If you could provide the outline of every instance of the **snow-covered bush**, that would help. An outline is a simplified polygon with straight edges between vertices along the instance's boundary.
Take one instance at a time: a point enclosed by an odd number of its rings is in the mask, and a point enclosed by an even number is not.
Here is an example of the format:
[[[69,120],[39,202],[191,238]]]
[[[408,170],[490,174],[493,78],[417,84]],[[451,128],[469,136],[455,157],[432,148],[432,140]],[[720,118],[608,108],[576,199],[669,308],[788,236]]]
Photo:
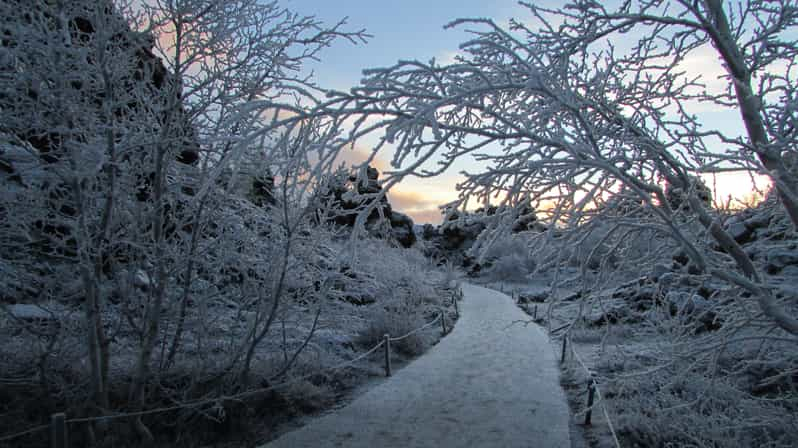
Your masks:
[[[364,306],[361,314],[365,323],[358,335],[358,341],[362,346],[370,347],[381,341],[385,334],[397,337],[408,333],[425,325],[426,319],[437,315],[443,307],[443,297],[435,287],[436,279],[430,276],[430,264],[417,249],[406,249],[391,247],[382,240],[373,240],[359,247],[357,269],[367,273],[373,280],[374,303]],[[429,330],[417,333],[394,344],[400,352],[410,355],[418,355],[428,347],[431,341]]]
[[[356,252],[355,270],[374,280],[367,290],[378,302],[392,299],[405,300],[412,306],[419,306],[426,301],[437,300],[437,294],[428,274],[430,269],[430,264],[418,250],[414,248],[408,249],[393,247],[381,240],[375,239],[362,240]]]
[[[514,234],[502,237],[492,242],[482,255],[488,276],[497,281],[524,281],[527,275],[535,270],[536,266],[536,262],[528,246],[527,238],[522,234]]]
[[[779,447],[796,446],[798,439],[793,429],[792,413],[780,404],[745,393],[726,377],[699,370],[680,372],[670,369],[664,369],[642,376],[625,379],[623,383],[613,383],[605,386],[605,390],[612,398],[612,409],[618,431],[625,442],[642,446],[766,446]]]
[[[366,324],[359,334],[357,342],[364,348],[372,347],[384,339],[384,335],[388,334],[392,337],[399,337],[407,334],[421,327],[426,323],[421,313],[408,307],[394,308],[386,308],[382,306],[371,311],[365,318]],[[424,352],[430,344],[430,337],[428,332],[417,332],[390,345],[404,355],[416,356]]]
[[[361,40],[363,34],[345,32],[283,9],[275,2],[244,0],[199,2],[129,2],[118,0],[53,2],[12,0],[0,2],[2,40],[0,59],[0,108],[4,112],[0,130],[0,215],[0,257],[4,280],[2,296],[4,319],[37,304],[59,303],[57,334],[42,335],[34,325],[19,325],[14,333],[3,333],[3,355],[28,344],[32,351],[9,372],[19,379],[39,370],[41,394],[13,392],[7,403],[13,409],[42,404],[31,413],[13,413],[35,419],[57,410],[80,416],[178,403],[211,393],[224,394],[253,386],[268,355],[289,346],[294,353],[306,347],[301,342],[315,331],[314,311],[330,296],[330,284],[339,276],[337,259],[323,250],[332,238],[326,228],[314,229],[308,205],[317,181],[329,172],[338,153],[338,121],[323,114],[312,114],[295,103],[312,104],[321,91],[299,72],[301,65],[337,38]],[[135,422],[139,437],[153,445],[147,425],[161,422],[148,416]],[[274,337],[278,315],[291,326],[284,339]],[[97,426],[99,440],[113,434]],[[17,422],[3,419],[3,429]]]
[[[292,384],[281,390],[281,395],[294,407],[306,413],[317,411],[326,407],[335,401],[335,392],[330,385],[318,385],[308,380],[304,380]]]
[[[488,275],[493,279],[497,281],[524,281],[530,272],[528,265],[528,259],[522,254],[512,253],[501,256],[492,261],[488,270]]]

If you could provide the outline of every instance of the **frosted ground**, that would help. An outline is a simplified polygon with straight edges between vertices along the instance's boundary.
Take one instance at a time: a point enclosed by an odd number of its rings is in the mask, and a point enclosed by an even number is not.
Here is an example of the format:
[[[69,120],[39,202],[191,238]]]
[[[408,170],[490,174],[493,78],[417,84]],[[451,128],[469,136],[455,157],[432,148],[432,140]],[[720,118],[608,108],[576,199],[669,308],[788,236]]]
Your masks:
[[[566,247],[563,242],[549,241],[540,250],[535,271],[509,273],[490,269],[480,280],[515,297],[524,311],[552,333],[552,345],[559,355],[565,333],[606,399],[594,408],[592,426],[583,425],[589,375],[572,356],[569,348],[561,380],[568,396],[575,425],[583,431],[590,446],[605,447],[615,446],[601,408],[605,407],[623,446],[659,446],[667,443],[689,446],[795,446],[795,371],[789,367],[795,358],[794,343],[769,330],[766,322],[757,317],[757,306],[746,292],[695,269],[672,240],[648,234],[626,239],[614,255],[607,249],[617,242],[613,240],[603,245],[599,237],[610,225],[593,227],[597,235],[585,237],[592,229],[584,229],[575,236],[583,242],[582,248]],[[764,203],[756,208],[729,212],[722,217],[723,226],[752,258],[756,266],[770,276],[771,285],[780,297],[791,297],[798,281],[798,246],[783,214],[774,209],[771,203]],[[594,249],[602,263],[587,267],[590,258],[579,255]],[[797,304],[785,301],[793,312]],[[505,257],[515,256],[514,251],[507,251]],[[516,236],[516,241],[531,236]]]

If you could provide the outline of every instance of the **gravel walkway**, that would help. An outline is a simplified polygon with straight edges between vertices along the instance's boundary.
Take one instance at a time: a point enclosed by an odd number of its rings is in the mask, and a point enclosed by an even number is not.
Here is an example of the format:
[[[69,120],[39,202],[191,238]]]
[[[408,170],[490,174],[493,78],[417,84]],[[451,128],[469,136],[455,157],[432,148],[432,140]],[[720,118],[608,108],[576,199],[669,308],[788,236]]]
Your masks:
[[[545,333],[537,325],[518,323],[529,319],[502,293],[464,283],[464,299],[460,306],[462,315],[453,332],[429,351],[387,380],[357,398],[348,406],[313,421],[303,428],[286,434],[262,448],[341,447],[570,447],[568,407],[559,383],[556,359]]]

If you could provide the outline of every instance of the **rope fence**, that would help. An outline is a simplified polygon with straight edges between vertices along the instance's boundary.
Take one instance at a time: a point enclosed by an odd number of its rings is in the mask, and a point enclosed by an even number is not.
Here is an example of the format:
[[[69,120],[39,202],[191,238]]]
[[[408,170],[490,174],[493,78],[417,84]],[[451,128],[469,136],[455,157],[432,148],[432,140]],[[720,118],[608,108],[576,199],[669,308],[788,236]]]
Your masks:
[[[596,406],[600,406],[616,447],[620,448],[621,446],[601,392],[593,372],[586,365],[575,349],[569,334],[567,332],[562,339],[561,363],[565,363],[568,351],[571,353],[571,359],[576,360],[578,365],[586,372],[588,378],[587,382],[588,394],[586,408],[578,414],[585,413],[584,425],[591,425],[592,411]]]
[[[281,383],[262,388],[254,389],[231,395],[218,396],[213,398],[195,400],[181,403],[177,405],[138,411],[112,414],[100,416],[66,419],[65,413],[56,413],[51,416],[51,423],[35,426],[20,432],[0,437],[0,442],[4,442],[49,429],[51,433],[51,448],[64,448],[68,447],[67,424],[89,423],[136,417],[199,407],[205,405],[240,399],[280,389],[303,381],[321,373],[335,371],[351,366],[374,353],[381,348],[385,348],[385,366],[386,376],[391,376],[390,342],[401,341],[434,325],[441,321],[444,336],[448,334],[444,309],[442,307],[437,315],[432,321],[401,336],[395,337],[386,334],[383,340],[365,352],[350,360],[303,375]],[[462,290],[458,289],[452,293],[452,300],[458,316],[457,300],[462,298]]]
[[[442,319],[443,313],[441,312],[430,322],[401,336],[395,337],[390,337],[390,342],[395,342],[400,341],[428,328],[437,323]]]
[[[30,434],[44,430],[49,428],[51,426],[48,424],[43,424],[45,425],[40,425],[33,427],[21,432],[6,436],[0,437],[0,442],[4,442],[24,436]]]

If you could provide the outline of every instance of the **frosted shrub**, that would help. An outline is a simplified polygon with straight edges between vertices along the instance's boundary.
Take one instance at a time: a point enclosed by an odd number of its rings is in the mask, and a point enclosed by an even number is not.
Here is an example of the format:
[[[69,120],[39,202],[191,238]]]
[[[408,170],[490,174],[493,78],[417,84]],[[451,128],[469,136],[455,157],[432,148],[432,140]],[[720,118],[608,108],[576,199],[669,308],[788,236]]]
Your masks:
[[[319,385],[315,384],[309,380],[303,380],[292,384],[283,389],[281,396],[285,399],[293,406],[304,412],[312,412],[324,408],[335,401],[335,392],[327,384]]]
[[[429,269],[420,252],[414,249],[407,249],[392,247],[382,240],[364,240],[362,247],[358,250],[357,271],[366,274],[372,281],[372,293],[379,302],[390,296],[406,297],[409,302],[418,305],[425,301],[435,302],[437,294],[429,277]]]
[[[380,308],[367,317],[367,323],[358,336],[358,344],[370,348],[383,340],[385,333],[394,337],[399,337],[423,326],[425,322],[421,314],[408,308],[393,311],[384,308]],[[398,341],[392,342],[392,347],[401,353],[412,356],[418,355],[424,352],[430,343],[429,337],[423,331],[412,334],[408,337]]]
[[[483,255],[485,262],[489,265],[488,274],[491,278],[497,281],[524,281],[527,275],[535,269],[536,263],[531,255],[524,237],[520,235],[512,235],[494,241],[487,249]]]
[[[748,395],[724,378],[707,376],[705,372],[692,372],[688,375],[678,374],[672,370],[666,369],[646,376],[625,380],[623,385],[614,384],[607,389],[613,395],[617,390],[618,396],[613,397],[612,409],[615,414],[619,432],[627,442],[641,446],[757,446],[780,447],[796,446],[798,440],[790,412],[773,402]]]
[[[523,281],[529,273],[524,258],[518,254],[508,254],[495,260],[489,271],[489,275],[496,280],[503,281]]]

